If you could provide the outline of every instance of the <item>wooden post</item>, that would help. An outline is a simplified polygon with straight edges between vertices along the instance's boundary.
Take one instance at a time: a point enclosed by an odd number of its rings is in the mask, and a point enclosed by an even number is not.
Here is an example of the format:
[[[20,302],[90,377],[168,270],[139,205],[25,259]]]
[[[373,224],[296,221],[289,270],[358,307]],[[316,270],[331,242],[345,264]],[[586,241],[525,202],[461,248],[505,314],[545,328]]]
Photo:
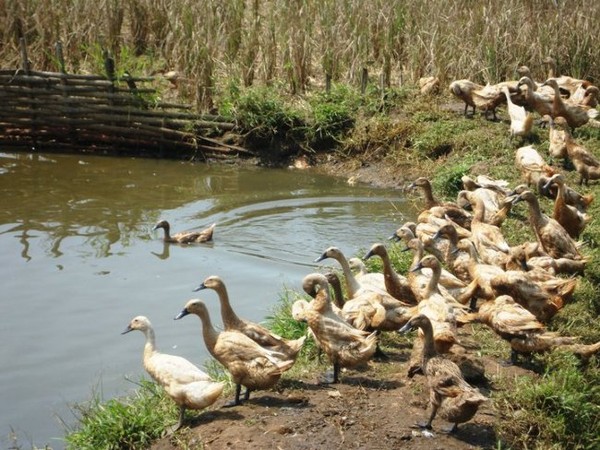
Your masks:
[[[330,94],[331,90],[332,75],[330,73],[326,73],[325,78],[325,90],[326,94]]]
[[[66,74],[65,66],[62,43],[61,41],[57,41],[55,46],[56,56],[58,62],[59,68],[58,66],[60,73]]]
[[[368,70],[365,66],[362,70],[361,77],[361,94],[365,94],[368,82]]]
[[[26,44],[25,39],[23,37],[19,39],[21,56],[22,60],[22,69],[28,76],[30,73],[30,62],[28,59]]]

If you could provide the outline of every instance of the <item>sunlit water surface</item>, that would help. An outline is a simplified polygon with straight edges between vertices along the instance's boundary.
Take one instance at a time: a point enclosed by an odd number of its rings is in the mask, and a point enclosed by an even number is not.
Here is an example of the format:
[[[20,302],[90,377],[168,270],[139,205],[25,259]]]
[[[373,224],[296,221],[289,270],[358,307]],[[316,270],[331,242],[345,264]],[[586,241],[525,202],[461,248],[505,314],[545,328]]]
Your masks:
[[[240,316],[256,321],[264,320],[286,287],[300,292],[302,277],[323,268],[312,262],[329,246],[336,245],[349,257],[358,256],[374,242],[385,241],[401,223],[415,216],[411,204],[403,199],[401,191],[348,185],[344,180],[304,171],[219,166],[173,161],[85,156],[0,153],[0,191],[4,206],[0,211],[0,253],[2,293],[0,331],[0,449],[14,445],[62,448],[65,426],[75,425],[73,406],[90,399],[95,392],[105,400],[131,392],[144,374],[141,362],[143,339],[142,333],[120,334],[135,315],[147,315],[155,327],[158,349],[185,357],[202,367],[208,355],[200,334],[200,322],[194,317],[175,322],[173,318],[190,297],[205,298],[214,321],[220,323],[217,295],[212,291],[191,292],[206,277],[215,273],[225,280],[233,306]],[[214,244],[190,246],[163,245],[161,233],[150,228],[162,218],[170,220],[173,231],[200,229],[216,221]],[[334,260],[324,262],[337,268]]]

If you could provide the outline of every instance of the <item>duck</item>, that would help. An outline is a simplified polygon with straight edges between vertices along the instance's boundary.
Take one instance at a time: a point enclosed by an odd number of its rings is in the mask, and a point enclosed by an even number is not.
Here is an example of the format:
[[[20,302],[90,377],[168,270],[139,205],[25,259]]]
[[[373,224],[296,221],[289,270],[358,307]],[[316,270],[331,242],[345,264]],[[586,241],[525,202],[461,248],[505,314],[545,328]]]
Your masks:
[[[469,294],[465,293],[466,283],[447,270],[440,266],[440,274],[437,287],[442,295],[450,302],[458,301],[464,303],[464,296]],[[434,276],[434,271],[427,267],[423,267],[417,271],[410,270],[407,276],[412,290],[414,291],[419,302],[422,300],[428,291],[431,278]],[[406,250],[413,250],[413,255],[412,268],[416,267],[425,255],[423,244],[419,239],[415,238],[410,240],[406,243]]]
[[[161,227],[164,231],[164,241],[170,243],[188,244],[197,243],[203,243],[212,241],[214,230],[216,226],[216,222],[210,226],[200,231],[190,231],[177,233],[173,235],[170,234],[170,223],[166,220],[160,220],[152,229],[153,232]]]
[[[552,217],[565,229],[572,238],[577,240],[591,218],[585,212],[581,212],[575,207],[567,204],[565,191],[566,187],[565,176],[559,173],[551,177],[546,184],[545,189],[549,188],[550,184],[557,184],[557,193],[555,199],[553,213]]]
[[[393,266],[387,250],[382,243],[374,243],[363,257],[363,260],[367,260],[374,256],[380,257],[383,263],[383,272],[386,291],[395,298],[410,305],[416,305],[418,302],[417,298],[410,286],[408,279],[404,276],[396,272]]]
[[[551,116],[555,118],[560,116],[565,118],[570,128],[573,129],[584,125],[592,118],[597,117],[598,111],[587,106],[566,102],[562,99],[556,78],[548,78],[544,84],[553,88],[555,93],[552,106]]]
[[[343,252],[337,247],[333,246],[326,249],[319,257],[314,260],[315,264],[329,258],[335,259],[341,266],[345,281],[347,294],[349,299],[354,297],[364,291],[369,291],[384,295],[389,295],[385,289],[385,285],[383,277],[370,278],[365,276],[361,277],[360,281],[353,273],[349,263]]]
[[[439,281],[441,273],[441,266],[438,259],[431,255],[426,255],[410,271],[416,271],[426,268],[432,269],[432,275],[423,293],[423,297],[418,306],[418,313],[426,315],[432,323],[433,329],[433,337],[436,350],[440,353],[447,353],[457,341],[456,330],[456,318],[457,312],[465,309],[464,305],[461,304],[451,297],[442,295],[439,288]]]
[[[555,122],[550,115],[546,115],[545,119],[549,125],[549,147],[548,151],[550,156],[563,162],[563,167],[565,167],[568,161],[567,144],[566,131],[555,126]]]
[[[422,359],[422,367],[427,379],[430,392],[430,404],[431,412],[426,423],[418,425],[426,429],[432,429],[432,424],[437,415],[454,424],[449,432],[457,432],[458,424],[466,422],[472,419],[476,413],[480,405],[487,401],[486,397],[465,381],[460,369],[454,362],[439,354],[435,349],[433,328],[429,318],[423,314],[419,314],[411,319],[399,332],[405,333],[416,328],[420,329],[424,337]]]
[[[531,78],[524,76],[519,79],[517,86],[520,91],[522,85],[526,87],[524,96],[526,104],[529,110],[535,111],[542,117],[552,114],[553,91],[546,91],[543,89],[538,89]]]
[[[531,133],[533,125],[533,117],[530,113],[526,111],[524,107],[513,103],[508,87],[504,86],[502,90],[506,98],[507,104],[507,109],[510,120],[510,133],[511,137],[518,136],[525,138],[527,138]]]
[[[325,276],[316,272],[304,276],[303,285],[313,284],[316,294],[311,308],[305,310],[302,320],[306,322],[314,335],[318,346],[323,350],[333,365],[333,383],[339,383],[340,369],[344,367],[354,367],[365,363],[372,358],[375,353],[377,345],[377,333],[359,330],[332,312],[329,289],[329,284]]]
[[[518,148],[515,154],[515,160],[516,166],[520,169],[522,177],[526,184],[531,188],[535,188],[539,191],[547,179],[543,177],[549,177],[556,173],[555,169],[548,165],[539,152],[535,149],[533,145],[529,145]]]
[[[145,335],[146,341],[143,353],[143,366],[152,379],[165,390],[167,394],[179,407],[179,417],[178,422],[167,430],[168,434],[175,432],[183,426],[186,409],[200,410],[206,408],[215,403],[222,393],[224,388],[224,383],[212,380],[210,376],[185,358],[179,356],[161,353],[157,350],[155,342],[155,332],[149,319],[145,316],[136,316],[130,322],[122,334],[128,333],[134,330],[139,330]]]
[[[521,356],[528,356],[534,353],[543,353],[558,348],[571,352],[586,359],[600,350],[600,343],[590,344],[577,344],[577,338],[568,336],[561,336],[556,333],[548,331],[545,325],[526,309],[508,295],[502,295],[493,300],[483,303],[476,314],[474,320],[489,326],[495,333],[510,344],[511,348],[510,364],[517,364]]]
[[[509,84],[502,83],[495,85],[488,84],[484,86],[473,82],[467,79],[454,80],[449,87],[451,93],[465,103],[464,115],[467,117],[468,107],[472,107],[472,112],[473,116],[477,107],[484,111],[485,117],[487,120],[490,112],[492,115],[492,119],[497,121],[496,112],[496,108],[505,101],[504,95],[502,94],[501,89],[504,86],[513,87],[510,82]]]
[[[578,260],[574,260],[566,258],[560,258],[556,259],[551,257],[544,252],[539,253],[539,242],[527,242],[520,245],[511,247],[511,257],[507,265],[507,269],[513,270],[536,271],[536,272],[543,271],[551,275],[564,274],[574,274],[579,275],[583,274],[587,261],[586,259]]]
[[[580,177],[579,184],[588,184],[590,179],[600,179],[600,160],[594,156],[591,152],[582,145],[576,142],[570,131],[568,124],[565,118],[561,117],[556,117],[553,122],[557,128],[563,131],[565,139],[567,156],[568,155]]]
[[[482,303],[477,312],[466,315],[473,316],[473,320],[484,324],[493,330],[497,335],[510,344],[511,348],[510,363],[517,364],[520,355],[546,351],[559,344],[574,343],[572,338],[565,339],[547,331],[546,326],[541,322],[528,310],[518,303],[510,295],[501,295],[493,299]],[[460,319],[465,321],[464,317]]]
[[[432,76],[424,77],[419,79],[419,87],[421,95],[434,95],[439,93],[440,85],[440,81],[438,77]]]
[[[195,292],[206,289],[212,289],[217,293],[220,303],[221,316],[225,330],[235,330],[242,333],[260,345],[273,351],[279,352],[289,359],[295,360],[303,346],[306,336],[300,338],[295,340],[287,340],[273,333],[264,327],[256,323],[242,319],[236,314],[231,305],[227,289],[223,280],[218,275],[211,275],[204,280],[194,291]]]
[[[569,98],[573,96],[578,89],[587,82],[584,80],[564,75],[558,76],[557,71],[557,63],[556,59],[550,56],[544,57],[543,64],[548,65],[548,79],[555,79],[559,89],[561,97],[564,96]]]
[[[461,208],[454,202],[441,202],[434,198],[430,181],[424,177],[420,177],[408,185],[408,189],[420,188],[424,194],[425,200],[425,206],[424,210],[430,210],[435,207],[440,207],[441,211],[437,212],[438,217],[446,217],[453,221],[462,227],[470,230],[470,222],[471,218],[469,213],[462,208]]]
[[[205,345],[210,354],[229,371],[232,381],[236,386],[235,397],[233,401],[225,405],[227,407],[239,405],[248,400],[252,391],[271,388],[278,382],[282,374],[293,366],[295,360],[287,358],[279,352],[273,351],[261,346],[246,335],[236,330],[217,331],[213,325],[206,305],[201,299],[190,299],[185,305],[181,312],[175,316],[175,321],[194,313],[200,318],[202,325],[202,332]],[[242,385],[246,388],[243,400],[240,399]]]
[[[533,192],[526,190],[520,194],[515,198],[515,202],[526,201],[529,208],[529,221],[542,250],[555,259],[562,258],[577,260],[583,259],[577,244],[564,228],[554,219],[549,217],[541,211],[538,199]]]
[[[360,282],[362,281],[376,286],[385,286],[385,281],[384,274],[376,272],[369,272],[367,267],[363,260],[357,257],[353,257],[348,259],[348,263],[357,280]]]
[[[443,238],[448,241],[448,245],[447,250],[444,256],[443,261],[451,271],[453,273],[461,280],[468,283],[472,281],[468,268],[470,257],[468,253],[460,249],[458,245],[460,239],[453,224],[447,224],[442,226],[432,238],[436,241]]]
[[[510,247],[500,228],[485,221],[485,204],[481,198],[468,191],[466,196],[473,205],[474,209],[471,225],[471,238],[474,243],[481,260],[483,263],[497,265],[504,268],[510,249]]]
[[[406,222],[391,235],[387,239],[394,242],[404,241],[406,243],[412,239],[417,238],[422,242],[427,252],[435,255],[438,259],[442,260],[447,250],[447,245],[445,242],[435,241],[432,238],[435,233],[439,229],[440,223],[450,223],[444,219],[442,222],[434,224],[430,223],[432,222],[415,224],[414,222]]]
[[[508,270],[492,277],[490,281],[490,285],[494,292],[494,296],[503,295],[509,295],[516,301],[529,311],[539,320],[546,323],[570,300],[578,282],[577,278],[561,278],[550,275],[543,276],[535,273],[516,270]]]

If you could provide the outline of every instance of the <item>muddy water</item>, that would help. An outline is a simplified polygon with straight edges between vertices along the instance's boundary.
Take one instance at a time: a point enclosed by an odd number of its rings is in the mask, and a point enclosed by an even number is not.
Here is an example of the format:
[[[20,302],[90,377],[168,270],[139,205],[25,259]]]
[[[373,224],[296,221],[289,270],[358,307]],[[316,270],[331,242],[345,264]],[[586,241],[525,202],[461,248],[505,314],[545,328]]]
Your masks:
[[[107,158],[87,156],[0,153],[0,255],[2,292],[0,330],[0,448],[8,448],[17,442],[25,448],[48,445],[61,450],[65,427],[74,425],[72,406],[90,399],[94,392],[104,400],[131,392],[144,372],[141,365],[142,333],[120,334],[134,315],[147,315],[154,324],[159,349],[186,357],[201,366],[207,358],[196,317],[176,322],[172,320],[189,298],[200,297],[207,300],[212,317],[220,324],[217,298],[213,291],[191,292],[207,275],[219,274],[227,285],[232,302],[239,315],[258,322],[266,318],[285,287],[300,291],[301,277],[319,268],[312,262],[327,246],[338,245],[347,256],[357,256],[374,242],[385,240],[401,223],[414,217],[414,211],[399,191],[347,185],[346,181],[305,171],[229,167],[171,161]],[[150,230],[159,219],[169,219],[174,231],[200,229],[216,221],[214,244],[185,247],[163,244],[160,233]]]

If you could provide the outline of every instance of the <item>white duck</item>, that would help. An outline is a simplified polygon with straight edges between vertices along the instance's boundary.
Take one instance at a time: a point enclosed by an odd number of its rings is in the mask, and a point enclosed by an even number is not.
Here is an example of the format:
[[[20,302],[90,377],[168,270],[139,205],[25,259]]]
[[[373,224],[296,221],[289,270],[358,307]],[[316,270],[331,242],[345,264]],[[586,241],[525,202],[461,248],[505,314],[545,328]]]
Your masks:
[[[132,319],[122,334],[128,333],[134,330],[138,330],[145,334],[146,340],[143,353],[143,365],[145,369],[155,382],[165,389],[168,396],[172,398],[179,407],[180,411],[178,423],[169,429],[171,433],[179,429],[183,424],[186,409],[203,409],[213,404],[221,394],[224,387],[223,383],[213,381],[209,375],[184,358],[158,352],[155,345],[155,334],[150,320],[144,316],[138,316]]]

